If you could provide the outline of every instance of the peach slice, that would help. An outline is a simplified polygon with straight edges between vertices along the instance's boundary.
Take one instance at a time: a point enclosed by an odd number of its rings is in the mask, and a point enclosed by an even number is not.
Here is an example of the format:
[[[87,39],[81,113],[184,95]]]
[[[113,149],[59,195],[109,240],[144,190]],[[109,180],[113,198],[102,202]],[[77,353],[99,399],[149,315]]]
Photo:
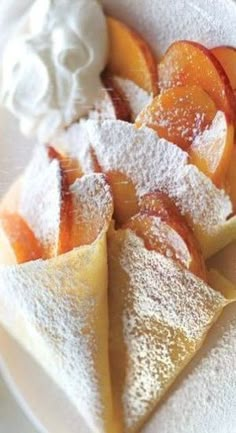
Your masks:
[[[177,86],[190,85],[198,85],[209,94],[216,104],[218,108],[227,114],[231,119],[235,120],[236,104],[234,93],[227,76],[219,61],[216,58],[207,48],[198,43],[190,41],[179,41],[173,43],[168,49],[158,67],[159,85],[162,90]]]
[[[207,128],[211,123],[216,113],[216,107],[210,96],[198,86],[184,86],[171,88],[165,91],[154,99],[139,115],[136,120],[136,125],[140,127],[145,125],[157,131],[158,135],[162,137],[184,149],[188,149],[194,138]]]
[[[51,148],[47,149],[43,148],[38,148],[22,179],[22,187],[19,208],[19,212],[25,220],[41,244],[43,249],[43,258],[47,258],[56,256],[70,250],[69,227],[68,215],[70,214],[71,198],[69,192],[69,178],[67,175],[67,171],[63,169],[63,163],[60,154]]]
[[[133,230],[139,236],[143,238],[146,246],[149,249],[157,251],[173,259],[186,268],[204,280],[206,280],[206,271],[204,261],[197,241],[185,218],[180,213],[173,202],[163,193],[156,192],[145,195],[140,201],[140,212],[129,220],[125,226]]]
[[[107,180],[111,187],[114,203],[114,216],[116,221],[118,225],[122,224],[138,212],[138,201],[135,188],[132,182],[125,174],[116,171],[112,171],[107,173]]]
[[[234,138],[234,126],[228,122],[227,118],[223,112],[218,112],[215,117],[210,128],[195,138],[189,151],[191,163],[195,165],[219,187],[222,186],[229,166],[233,150]]]
[[[73,207],[70,215],[71,221],[70,227],[71,243],[72,248],[78,247],[84,245],[90,244],[95,241],[100,234],[109,223],[112,217],[113,211],[113,202],[110,188],[106,180],[106,177],[102,174],[90,174],[92,175],[87,175],[78,180],[70,187],[70,191],[72,198]]]
[[[82,169],[79,164],[78,160],[76,158],[68,157],[67,155],[51,146],[49,146],[48,149],[48,155],[51,160],[56,159],[59,161],[61,169],[66,177],[67,183],[68,185],[72,185],[75,181],[78,178],[82,177],[83,173]]]
[[[108,33],[109,34],[110,46],[107,69],[112,74],[128,79],[132,81],[145,90],[156,95],[158,90],[157,81],[157,64],[156,59],[151,49],[141,36],[121,22],[111,17],[107,17]]]
[[[220,46],[213,48],[211,51],[213,54],[221,64],[226,73],[228,77],[234,92],[236,92],[236,49],[235,47],[227,46]]]
[[[19,264],[27,262],[32,260],[36,260],[42,257],[42,249],[40,244],[34,235],[32,231],[22,217],[16,213],[2,213],[0,216],[0,239],[1,243],[0,256],[0,263],[9,265],[19,263]]]
[[[57,255],[59,255],[68,252],[71,248],[71,237],[70,228],[71,220],[72,202],[72,198],[69,189],[70,185],[73,184],[76,179],[81,176],[80,168],[73,170],[72,168],[76,163],[71,159],[66,157],[62,154],[57,151],[52,147],[48,147],[48,154],[51,160],[56,160],[59,162],[61,179],[60,204],[60,215],[59,228],[57,250]]]

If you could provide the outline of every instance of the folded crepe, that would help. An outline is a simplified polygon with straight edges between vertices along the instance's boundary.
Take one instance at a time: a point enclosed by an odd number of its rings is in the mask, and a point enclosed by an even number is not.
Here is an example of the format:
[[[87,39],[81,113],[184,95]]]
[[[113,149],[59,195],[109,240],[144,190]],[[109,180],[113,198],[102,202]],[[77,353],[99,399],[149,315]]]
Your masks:
[[[119,431],[127,433],[138,432],[177,376],[201,346],[210,327],[226,305],[236,299],[235,287],[213,269],[208,276],[211,287],[188,271],[182,268],[172,260],[145,248],[142,240],[129,230],[115,230],[111,227],[108,238],[110,339],[109,343],[114,411]],[[138,198],[157,190],[166,193],[174,202],[193,228],[206,258],[230,242],[235,231],[235,218],[227,219],[232,211],[231,201],[224,191],[219,189],[193,165],[189,164],[188,155],[178,147],[158,137],[156,133],[147,128],[137,129],[132,125],[125,122],[108,120],[103,122],[85,121],[75,124],[59,137],[57,144],[78,160],[85,173],[96,170],[96,164],[106,173],[121,173],[133,182]]]
[[[201,346],[208,330],[228,303],[236,299],[236,291],[229,300],[222,294],[214,290],[204,282],[188,271],[181,268],[178,264],[154,251],[150,251],[145,248],[142,240],[129,230],[116,230],[111,229],[108,237],[109,277],[110,356],[110,360],[115,413],[120,421],[120,430],[129,433],[138,432],[169,387]]]
[[[89,173],[101,167],[105,172],[124,169],[134,183],[138,194],[142,195],[159,189],[171,196],[193,224],[212,236],[212,228],[224,223],[231,209],[229,198],[189,163],[185,153],[145,128],[138,131],[131,125],[121,122],[88,122],[80,148],[75,155],[79,161],[78,168],[54,149],[39,149],[23,176],[3,202],[1,208],[11,212],[19,212],[42,245],[44,259],[0,267],[0,320],[7,329],[33,356],[70,398],[94,433],[137,433],[174,380],[200,347],[210,327],[227,304],[235,300],[234,288],[222,281],[227,286],[223,292],[214,271],[209,275],[215,290],[175,261],[145,247],[143,240],[127,229],[109,229],[107,250],[107,232],[113,212],[111,191],[103,174],[87,174],[75,180],[82,172]],[[199,196],[202,196],[205,208],[198,208]],[[173,173],[177,163],[178,171]]]
[[[70,188],[75,206],[73,212],[74,227],[82,221],[90,227],[92,218],[96,215],[97,227],[89,244],[78,247],[58,256],[54,255],[50,259],[30,261],[26,263],[4,266],[0,265],[0,319],[2,324],[37,361],[66,393],[94,432],[114,432],[112,400],[108,351],[107,268],[107,256],[106,233],[112,214],[112,200],[109,188],[103,175],[97,174],[78,179]],[[4,200],[3,205],[7,209],[16,207],[21,210],[31,227],[38,224],[37,234],[46,246],[56,232],[56,223],[59,213],[57,207],[48,200],[61,200],[58,191],[60,168],[55,158],[48,164],[46,150],[41,150],[35,156],[22,179],[20,189],[18,184],[13,189],[10,196]],[[17,195],[19,203],[10,205]],[[36,200],[31,199],[36,196],[32,186],[37,188]],[[40,190],[44,184],[43,197]],[[25,196],[28,184],[28,197]],[[45,157],[46,164],[41,162]],[[33,169],[34,177],[30,176]],[[44,230],[42,230],[42,220],[44,225]],[[52,173],[57,173],[54,178]]]
[[[118,172],[130,179],[134,186],[138,199],[144,195],[157,190],[166,193],[175,203],[182,214],[186,216],[196,235],[200,232],[199,240],[202,248],[206,248],[205,241],[212,238],[218,229],[223,227],[232,212],[232,205],[229,197],[224,190],[217,188],[208,177],[203,174],[197,167],[189,163],[189,155],[180,148],[164,139],[159,138],[156,132],[146,127],[138,129],[132,124],[122,121],[107,120],[102,122],[92,120],[84,121],[73,125],[57,139],[56,145],[77,158],[84,172],[89,173],[94,171],[94,158],[98,165],[104,173]],[[217,248],[215,244],[211,251],[215,252]]]

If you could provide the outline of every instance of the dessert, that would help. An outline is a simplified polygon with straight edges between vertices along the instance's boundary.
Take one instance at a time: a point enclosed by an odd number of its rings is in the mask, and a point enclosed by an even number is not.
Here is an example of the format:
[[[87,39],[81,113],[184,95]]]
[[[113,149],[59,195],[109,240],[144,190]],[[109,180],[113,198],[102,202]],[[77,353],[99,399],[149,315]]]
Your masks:
[[[24,174],[18,195],[20,199],[14,213],[7,220],[4,214],[0,217],[7,244],[11,243],[13,260],[8,260],[8,266],[1,266],[0,273],[1,287],[1,319],[7,329],[36,359],[56,382],[64,390],[86,420],[91,429],[95,431],[112,431],[112,418],[111,391],[108,360],[107,266],[106,233],[113,211],[110,190],[102,174],[89,175],[77,180],[65,190],[65,184],[61,182],[59,162],[55,156],[50,159],[48,155],[52,155],[52,149],[47,150],[43,147],[38,149],[31,163]],[[65,205],[61,199],[62,195],[70,197],[71,209],[66,211]],[[26,192],[31,193],[30,206],[26,207],[25,196]],[[5,258],[8,250],[2,242],[1,252]],[[36,251],[36,241],[32,234],[33,229],[41,248]],[[30,247],[35,249],[31,251],[31,257],[25,258]],[[31,190],[32,181],[37,185],[37,189]],[[19,251],[18,245],[25,253],[24,258]],[[17,231],[21,223],[25,230]],[[67,253],[62,254],[61,245]],[[63,242],[59,242],[63,234]],[[26,242],[27,249],[21,239]]]
[[[233,165],[235,108],[233,81],[223,60],[218,61],[214,52],[193,41],[175,41],[158,64],[151,48],[141,35],[115,18],[103,15],[101,6],[93,0],[89,4],[89,15],[85,19],[85,2],[81,0],[78,12],[74,1],[69,9],[68,18],[63,24],[66,2],[56,5],[46,1],[42,8],[37,0],[26,18],[27,26],[18,29],[19,47],[24,53],[27,45],[32,45],[28,65],[25,57],[8,61],[10,55],[16,48],[16,38],[6,48],[3,81],[3,101],[19,118],[23,130],[37,134],[40,142],[29,165],[2,202],[0,211],[1,235],[0,297],[1,301],[0,320],[12,335],[22,344],[63,390],[84,418],[91,431],[99,433],[136,433],[140,430],[176,378],[202,345],[209,329],[226,306],[236,300],[235,284],[222,275],[222,270],[210,266],[205,260],[236,238]],[[32,64],[44,69],[47,84],[40,100],[27,82]],[[86,32],[91,20],[104,35],[98,43],[91,34],[86,40]],[[85,65],[88,46],[92,51],[90,69]],[[59,60],[63,65],[66,81],[57,69]],[[56,104],[50,91],[50,83],[56,98]],[[50,30],[52,37],[44,40]],[[35,19],[40,10],[40,20]]]

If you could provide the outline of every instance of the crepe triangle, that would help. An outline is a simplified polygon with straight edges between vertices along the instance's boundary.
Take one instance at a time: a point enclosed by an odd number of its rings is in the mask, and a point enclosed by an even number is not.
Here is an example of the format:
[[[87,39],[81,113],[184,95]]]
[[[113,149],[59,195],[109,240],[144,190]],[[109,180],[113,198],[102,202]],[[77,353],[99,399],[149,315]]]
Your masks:
[[[191,273],[181,268],[171,260],[153,251],[149,251],[144,247],[143,242],[128,230],[116,230],[110,229],[108,245],[109,257],[109,303],[110,325],[110,358],[115,411],[120,422],[120,429],[126,433],[139,432],[142,426],[176,377],[194,355],[201,345],[210,327],[230,300],[226,299],[220,292],[215,291]]]

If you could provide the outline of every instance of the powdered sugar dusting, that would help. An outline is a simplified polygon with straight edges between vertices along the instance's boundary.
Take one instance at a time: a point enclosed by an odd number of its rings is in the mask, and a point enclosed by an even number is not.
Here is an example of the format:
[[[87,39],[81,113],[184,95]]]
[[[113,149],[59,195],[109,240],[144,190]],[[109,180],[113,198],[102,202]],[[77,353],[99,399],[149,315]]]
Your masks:
[[[110,432],[109,426],[111,421],[111,394],[109,381],[107,319],[107,265],[105,236],[94,244],[89,246],[76,249],[69,253],[50,260],[32,262],[22,265],[7,267],[0,266],[1,305],[0,310],[1,321],[32,354],[67,394],[94,432]],[[97,275],[96,281],[90,278],[91,274]]]
[[[232,206],[229,197],[225,194],[224,190],[220,190],[215,187],[209,178],[208,178],[203,174],[193,165],[186,165],[184,168],[178,179],[176,176],[175,182],[171,185],[170,196],[174,198],[177,205],[181,210],[184,215],[189,215],[195,225],[200,226],[209,233],[214,231],[217,226],[225,222],[227,217],[232,213]]]
[[[114,106],[111,98],[106,88],[102,88],[100,91],[100,95],[99,96],[95,102],[93,109],[89,111],[88,117],[89,119],[98,120],[116,119],[116,114]]]
[[[57,255],[57,244],[59,237],[61,202],[61,176],[59,162],[55,160],[50,161],[48,157],[46,148],[42,147],[36,151],[32,160],[25,171],[22,182],[21,196],[19,206],[19,212],[25,219],[31,228],[37,238],[41,243],[45,250],[50,249],[52,255]]]
[[[234,303],[226,309],[211,331],[206,345],[202,348],[192,364],[185,372],[185,374],[172,390],[168,398],[150,420],[147,426],[144,428],[143,433],[156,433],[158,427],[162,433],[175,433],[178,425],[178,433],[186,433],[186,429],[192,433],[235,433],[235,425],[236,401],[235,397],[236,379],[235,371],[236,367],[236,306]]]
[[[116,76],[113,79],[121,89],[125,97],[128,102],[131,109],[132,117],[132,121],[135,121],[136,118],[141,111],[150,103],[152,99],[152,95],[151,95],[147,92],[135,84],[133,81]]]
[[[89,121],[85,125],[87,129],[90,142],[94,149],[99,163],[105,172],[117,170],[131,178],[139,196],[158,190],[166,193],[174,200],[183,214],[187,214],[194,224],[198,225],[205,231],[210,232],[214,226],[223,223],[232,211],[232,206],[229,198],[224,191],[216,188],[210,180],[195,167],[188,163],[188,155],[178,147],[167,141],[159,138],[155,132],[148,128],[137,129],[129,123],[118,121],[107,121],[102,123]]]
[[[200,155],[203,154],[208,162],[208,168],[211,173],[215,172],[219,162],[219,154],[214,149],[220,149],[224,150],[224,146],[227,136],[227,122],[224,112],[218,111],[209,129],[207,129],[201,134],[196,136],[192,144],[193,150]]]
[[[68,129],[62,132],[54,138],[53,145],[59,149],[65,152],[70,156],[78,160],[84,174],[88,174],[94,172],[95,170],[94,160],[92,156],[90,143],[89,140],[85,125],[86,125],[86,120],[82,119],[80,122],[72,124]]]
[[[109,241],[110,291],[111,351],[113,382],[113,386],[120,391],[116,395],[116,404],[122,406],[127,432],[132,432],[137,430],[169,386],[196,351],[210,326],[227,302],[222,296],[192,274],[178,267],[174,262],[155,252],[146,250],[143,246],[143,242],[129,231],[110,233]],[[124,365],[125,371],[119,373],[120,366]],[[126,347],[122,352],[122,345]]]
[[[165,223],[162,219],[156,216],[144,214],[139,214],[131,219],[131,222],[135,221],[142,226],[143,237],[148,240],[149,245],[151,249],[155,250],[155,246],[158,245],[159,247],[159,252],[167,257],[177,261],[185,267],[189,268],[192,258],[188,247],[186,243],[176,230],[169,225]]]
[[[107,229],[108,222],[111,220],[113,212],[113,202],[110,188],[103,174],[93,174],[84,176],[80,179],[76,180],[70,189],[72,195],[74,214],[74,224],[83,225],[84,228],[94,230],[94,223],[96,223],[96,229],[95,231],[97,236],[102,233]]]

